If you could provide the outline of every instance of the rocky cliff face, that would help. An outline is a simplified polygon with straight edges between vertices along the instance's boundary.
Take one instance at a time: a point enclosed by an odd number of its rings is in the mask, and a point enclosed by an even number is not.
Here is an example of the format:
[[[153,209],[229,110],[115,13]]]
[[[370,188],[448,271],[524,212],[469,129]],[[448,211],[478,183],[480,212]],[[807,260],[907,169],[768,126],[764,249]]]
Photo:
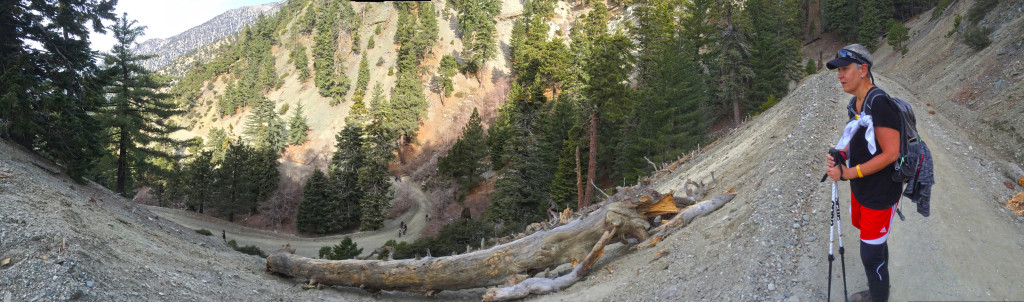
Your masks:
[[[151,70],[160,70],[181,56],[200,49],[226,38],[234,35],[246,25],[254,22],[260,14],[269,15],[278,11],[283,6],[283,1],[260,5],[248,6],[230,10],[202,24],[172,37],[164,39],[163,38],[151,39],[141,43],[135,48],[135,53],[146,54],[154,54],[158,56],[146,61],[142,65]],[[176,76],[177,70],[183,73],[183,68],[170,68],[165,71]]]

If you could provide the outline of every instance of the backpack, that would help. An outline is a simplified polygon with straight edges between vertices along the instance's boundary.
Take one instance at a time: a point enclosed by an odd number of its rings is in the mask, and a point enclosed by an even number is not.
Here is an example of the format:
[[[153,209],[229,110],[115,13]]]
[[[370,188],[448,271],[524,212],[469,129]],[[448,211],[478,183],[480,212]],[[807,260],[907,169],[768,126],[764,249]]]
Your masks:
[[[931,155],[930,151],[925,143],[920,137],[916,127],[916,118],[911,105],[902,99],[891,97],[886,92],[886,97],[891,100],[899,111],[898,115],[900,120],[900,147],[899,156],[894,163],[895,172],[892,176],[892,181],[908,185],[903,195],[911,198],[913,202],[918,204],[918,212],[927,217],[930,213],[930,188],[934,183],[934,179]],[[855,107],[856,98],[851,98],[848,108],[848,114],[851,121],[856,116]],[[863,113],[870,115],[872,102],[866,102],[863,106]]]

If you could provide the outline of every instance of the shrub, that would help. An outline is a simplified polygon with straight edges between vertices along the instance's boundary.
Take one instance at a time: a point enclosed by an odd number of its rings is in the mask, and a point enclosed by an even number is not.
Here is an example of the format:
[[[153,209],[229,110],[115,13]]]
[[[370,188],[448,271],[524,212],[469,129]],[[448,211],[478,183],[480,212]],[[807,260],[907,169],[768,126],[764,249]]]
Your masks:
[[[991,44],[991,41],[989,37],[993,30],[991,28],[980,26],[972,25],[967,28],[964,34],[964,43],[969,46],[976,51],[979,51],[985,48]]]
[[[952,35],[956,33],[962,21],[962,16],[958,14],[954,19],[953,28],[948,31],[945,36],[947,38],[951,37]]]
[[[289,104],[285,103],[287,104],[283,104],[281,108],[279,109],[278,114],[281,115],[285,115],[288,111],[290,108],[289,109]]]
[[[262,258],[266,258],[267,254],[258,247],[251,245],[240,247],[237,244],[236,240],[231,240],[226,244],[231,247],[235,250],[242,253],[261,257]]]
[[[816,65],[814,61],[812,59],[808,59],[805,66],[805,70],[804,71],[806,75],[811,75],[816,73],[817,71]]]
[[[972,5],[967,14],[968,20],[976,24],[989,12],[998,4],[998,0],[978,0]]]
[[[376,28],[375,29],[375,35],[377,35],[381,34],[382,30],[382,28],[381,24],[377,24]]]
[[[376,66],[382,66],[385,62],[385,61],[382,56],[381,58],[379,58],[376,64]]]
[[[364,249],[358,248],[357,244],[349,237],[347,236],[342,239],[338,245],[321,247],[319,251],[319,258],[331,260],[344,260],[351,259],[359,255]]]
[[[212,236],[212,232],[208,230],[204,229],[199,229],[195,231],[198,233],[207,236]]]
[[[932,20],[939,18],[943,13],[947,7],[951,4],[953,0],[940,0],[934,9],[932,14],[931,19]]]

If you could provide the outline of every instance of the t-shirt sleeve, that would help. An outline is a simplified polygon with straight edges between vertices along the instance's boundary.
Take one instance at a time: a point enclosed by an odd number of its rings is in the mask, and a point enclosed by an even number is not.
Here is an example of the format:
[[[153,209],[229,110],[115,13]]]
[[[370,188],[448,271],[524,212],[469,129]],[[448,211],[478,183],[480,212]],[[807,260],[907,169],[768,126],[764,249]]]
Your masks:
[[[900,130],[899,111],[893,102],[884,93],[878,93],[873,96],[872,110],[871,114],[874,127],[883,127]]]

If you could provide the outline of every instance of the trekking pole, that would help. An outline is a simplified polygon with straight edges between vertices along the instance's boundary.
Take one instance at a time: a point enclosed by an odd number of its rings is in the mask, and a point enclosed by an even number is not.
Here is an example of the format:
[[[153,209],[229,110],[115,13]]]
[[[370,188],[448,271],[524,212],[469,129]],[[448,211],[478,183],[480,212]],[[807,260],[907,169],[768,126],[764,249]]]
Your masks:
[[[841,228],[841,217],[840,215],[841,211],[839,206],[837,188],[837,182],[833,181],[832,187],[832,191],[833,211],[835,218],[839,223],[836,223],[837,231],[839,235],[839,252],[840,256],[844,290],[844,297],[849,297],[847,289],[846,275],[845,268],[845,250],[843,240],[843,234]]]

